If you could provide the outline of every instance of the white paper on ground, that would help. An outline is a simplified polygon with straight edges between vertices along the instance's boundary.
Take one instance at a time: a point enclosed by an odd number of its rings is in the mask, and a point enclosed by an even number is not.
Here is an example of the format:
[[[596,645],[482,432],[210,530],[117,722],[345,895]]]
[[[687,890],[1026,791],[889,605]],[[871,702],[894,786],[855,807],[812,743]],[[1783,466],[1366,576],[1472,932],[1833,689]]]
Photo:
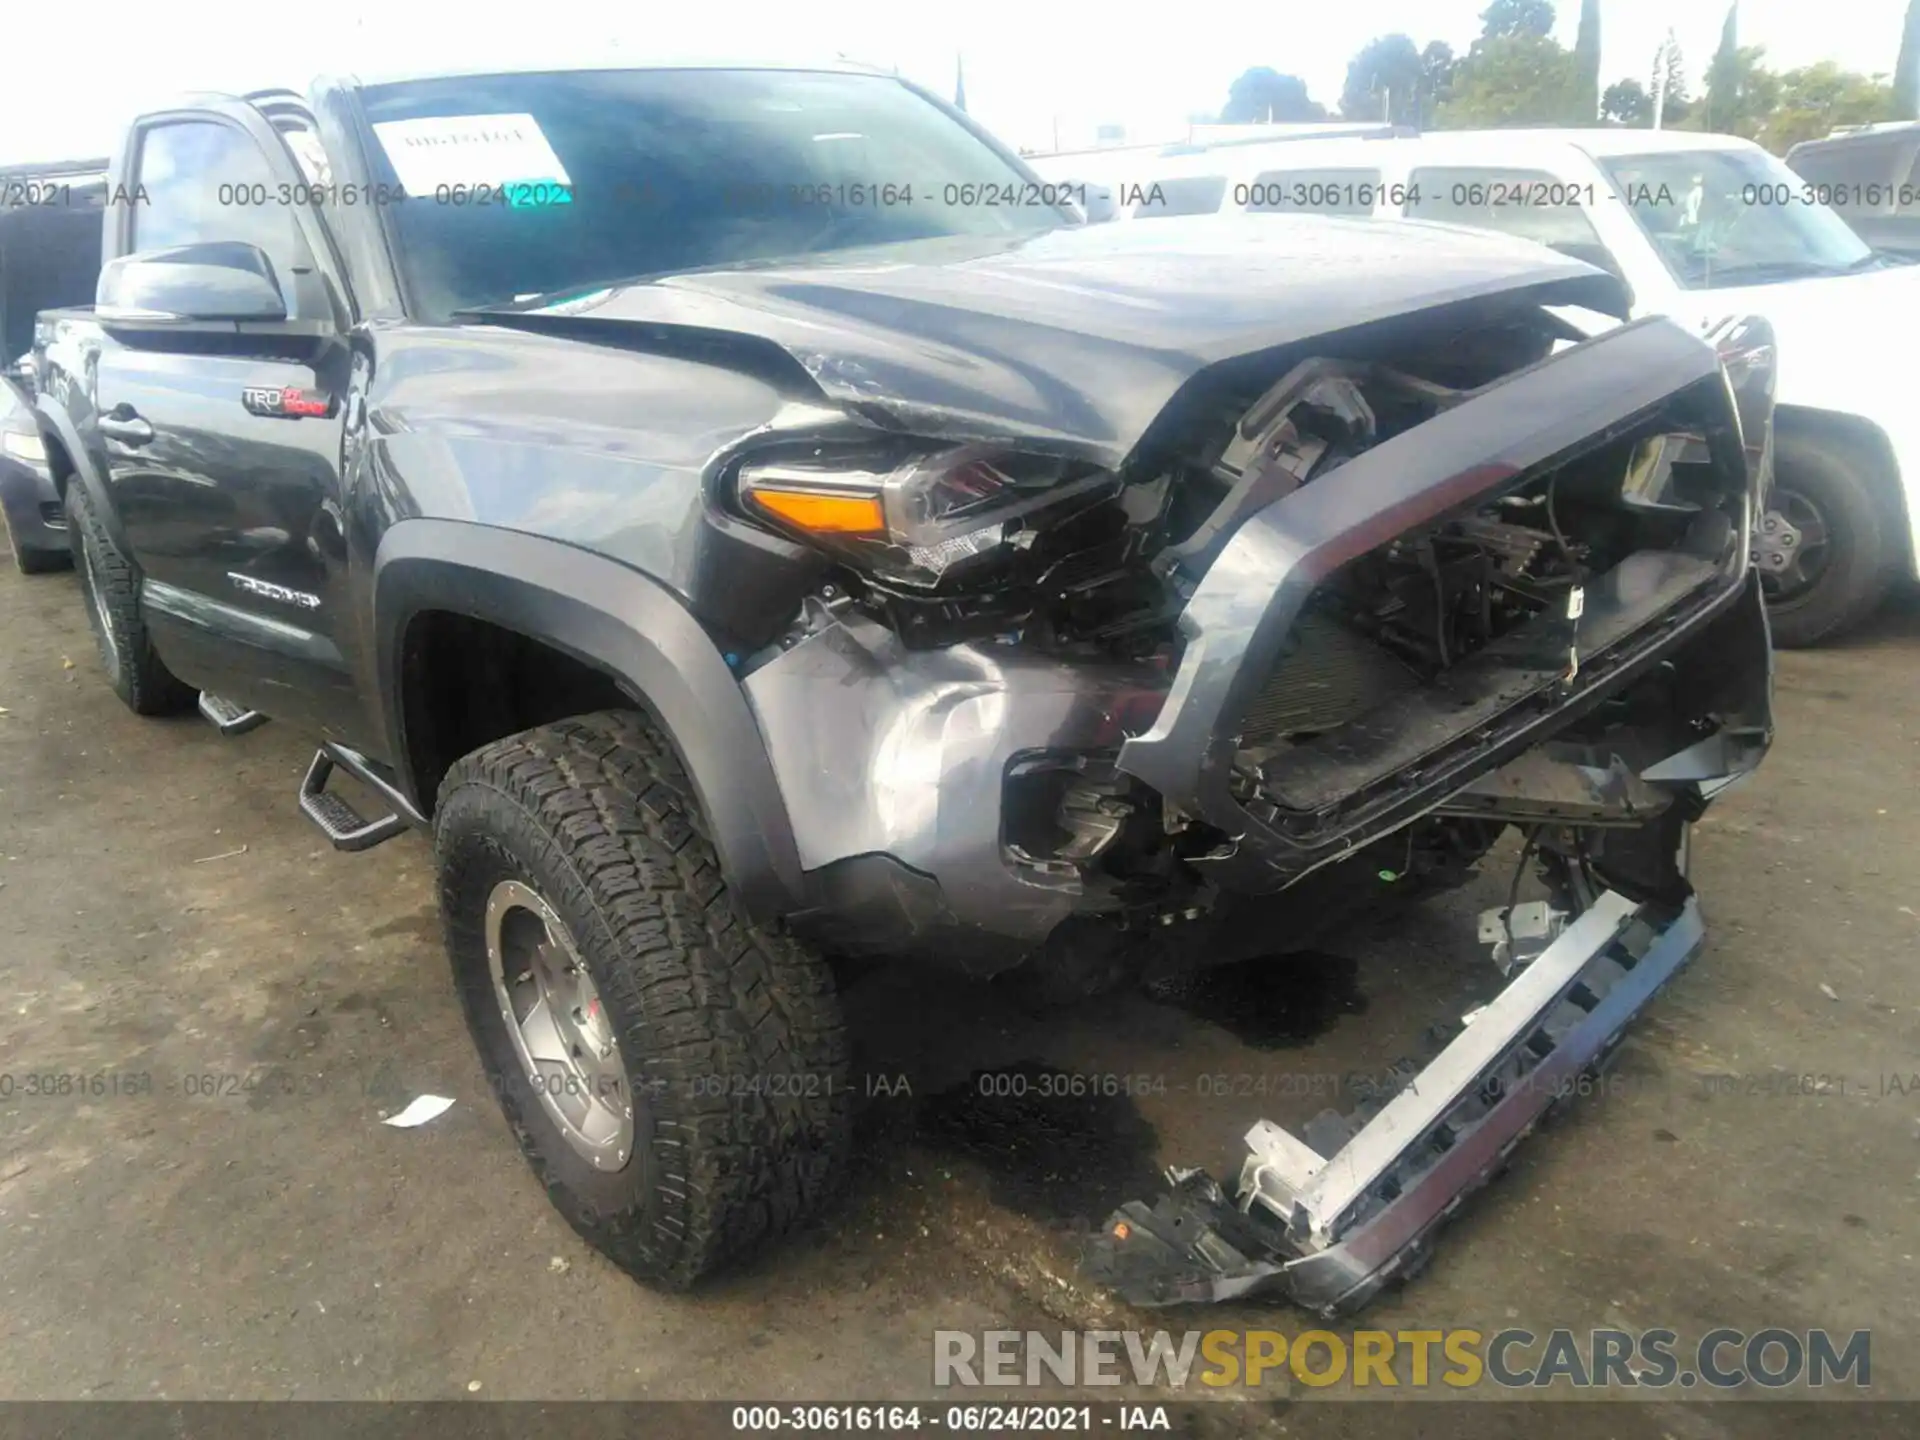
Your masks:
[[[570,186],[571,179],[536,120],[528,113],[419,118],[375,123],[372,128],[392,164],[400,185],[412,196],[433,197],[440,186],[552,182]]]
[[[430,1121],[442,1114],[455,1103],[451,1098],[429,1094],[416,1097],[403,1110],[385,1119],[382,1123],[398,1128],[414,1128]]]

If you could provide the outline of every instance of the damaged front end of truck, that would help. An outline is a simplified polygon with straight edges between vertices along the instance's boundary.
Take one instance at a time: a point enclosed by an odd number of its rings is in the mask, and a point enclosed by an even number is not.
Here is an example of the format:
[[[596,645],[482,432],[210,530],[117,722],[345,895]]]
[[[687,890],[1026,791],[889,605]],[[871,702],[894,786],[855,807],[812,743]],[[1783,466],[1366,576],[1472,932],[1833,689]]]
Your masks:
[[[1686,862],[1688,828],[1716,793],[1753,771],[1771,743],[1771,651],[1751,545],[1771,462],[1772,346],[1764,325],[1745,322],[1703,340],[1661,319],[1592,327],[1566,296],[1597,293],[1591,272],[1213,354],[1098,340],[1115,387],[1151,407],[1135,428],[1056,362],[1071,336],[1037,331],[1029,364],[1004,332],[943,306],[925,312],[973,346],[930,342],[948,394],[977,399],[1010,375],[1094,437],[1077,445],[1065,424],[998,425],[966,407],[900,403],[930,372],[887,335],[853,358],[806,348],[821,328],[778,315],[756,334],[804,368],[816,395],[715,461],[712,492],[733,519],[823,553],[833,563],[786,633],[737,664],[791,820],[807,903],[785,918],[798,934],[835,953],[938,956],[982,977],[1021,967],[1085,983],[1153,965],[1218,916],[1259,904],[1273,952],[1306,947],[1332,918],[1380,898],[1459,884],[1510,829],[1550,898],[1490,912],[1482,927],[1508,983],[1423,1066],[1403,1065],[1358,1114],[1324,1116],[1298,1136],[1262,1120],[1236,1184],[1177,1170],[1165,1197],[1125,1205],[1093,1243],[1090,1270],[1132,1302],[1167,1305],[1278,1291],[1327,1314],[1353,1309],[1420,1257],[1430,1236],[1580,1073],[1604,1061],[1633,1016],[1703,941]],[[661,318],[718,332],[705,297],[648,296]],[[778,276],[752,282],[763,310],[804,289]]]
[[[1233,837],[1200,861],[1257,887],[1260,875],[1296,876],[1401,824],[1518,827],[1552,899],[1483,913],[1480,932],[1509,981],[1424,1064],[1402,1063],[1354,1114],[1322,1113],[1298,1135],[1263,1119],[1246,1134],[1248,1153],[1231,1194],[1203,1170],[1174,1170],[1161,1200],[1126,1204],[1091,1247],[1091,1270],[1137,1304],[1174,1304],[1279,1292],[1327,1316],[1351,1312],[1423,1259],[1431,1235],[1577,1080],[1607,1060],[1630,1020],[1703,943],[1703,919],[1687,875],[1688,827],[1715,794],[1753,771],[1770,743],[1771,652],[1749,547],[1771,473],[1773,340],[1764,322],[1743,320],[1716,330],[1717,360],[1666,327],[1627,327],[1472,399],[1451,396],[1401,457],[1373,448],[1346,477],[1368,506],[1272,506],[1238,533],[1240,576],[1265,575],[1271,600],[1250,612],[1216,565],[1184,616],[1192,682],[1119,761]],[[1432,594],[1425,616],[1503,593],[1518,605],[1448,656],[1445,626],[1435,628],[1428,675],[1310,735],[1280,735],[1312,614],[1411,552],[1401,595]],[[1430,507],[1455,486],[1489,483],[1476,502],[1435,526],[1431,513],[1378,548],[1381,517]],[[1591,383],[1631,347],[1640,394]],[[1391,580],[1368,591],[1388,613],[1403,614]],[[1465,547],[1468,581],[1450,591],[1448,561]],[[1209,669],[1205,652],[1214,640],[1242,664]],[[1555,414],[1585,436],[1540,424]]]

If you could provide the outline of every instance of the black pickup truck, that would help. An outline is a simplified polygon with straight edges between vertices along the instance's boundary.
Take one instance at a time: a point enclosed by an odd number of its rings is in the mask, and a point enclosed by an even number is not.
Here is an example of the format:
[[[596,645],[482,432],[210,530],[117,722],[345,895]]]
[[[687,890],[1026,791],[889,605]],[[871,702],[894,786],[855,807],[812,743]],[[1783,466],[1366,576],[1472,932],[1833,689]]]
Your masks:
[[[683,1285],[817,1208],[844,1167],[853,1094],[832,961],[862,955],[1105,984],[1255,905],[1278,953],[1329,910],[1458,881],[1514,826],[1550,895],[1490,921],[1511,984],[1420,1073],[1338,1134],[1256,1126],[1237,1199],[1200,1175],[1098,1232],[1091,1259],[1129,1295],[1184,1300],[1278,1287],[1327,1310],[1355,1304],[1397,1271],[1558,1094],[1550,1080],[1597,1063],[1702,934],[1684,863],[1689,822],[1769,746],[1770,646],[1747,541],[1770,454],[1772,349],[1763,327],[1731,325],[1714,345],[1657,319],[1630,324],[1615,280],[1543,248],[1414,223],[1098,226],[961,113],[894,77],[846,70],[591,70],[320,83],[309,97],[200,98],[137,120],[113,166],[96,306],[42,315],[34,357],[38,412],[107,674],[139,714],[199,708],[231,735],[270,717],[318,738],[299,806],[344,850],[429,831],[454,979],[488,1072],[527,1157],[572,1225],[637,1278]],[[369,818],[331,786],[343,771],[382,799]]]

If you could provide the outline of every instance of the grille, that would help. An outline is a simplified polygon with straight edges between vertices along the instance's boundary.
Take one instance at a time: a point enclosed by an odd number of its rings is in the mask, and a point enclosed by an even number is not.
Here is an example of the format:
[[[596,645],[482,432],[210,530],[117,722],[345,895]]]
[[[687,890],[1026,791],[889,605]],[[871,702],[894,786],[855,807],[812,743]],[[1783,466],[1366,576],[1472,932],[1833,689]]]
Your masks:
[[[1360,716],[1389,699],[1418,685],[1417,676],[1368,638],[1353,631],[1331,616],[1309,612],[1301,617],[1291,633],[1290,642],[1261,691],[1245,713],[1241,739],[1244,746],[1273,744],[1292,736],[1324,733]]]

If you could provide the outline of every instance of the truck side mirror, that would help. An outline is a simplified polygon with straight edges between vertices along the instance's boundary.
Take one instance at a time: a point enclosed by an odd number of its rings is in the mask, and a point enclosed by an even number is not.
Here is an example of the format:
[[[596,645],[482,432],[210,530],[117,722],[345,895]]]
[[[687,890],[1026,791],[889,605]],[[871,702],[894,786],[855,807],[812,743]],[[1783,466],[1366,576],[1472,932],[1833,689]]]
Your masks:
[[[104,327],[165,329],[208,322],[285,323],[289,315],[271,260],[258,246],[241,242],[212,242],[134,254],[114,260],[103,268],[96,291],[95,317]]]

